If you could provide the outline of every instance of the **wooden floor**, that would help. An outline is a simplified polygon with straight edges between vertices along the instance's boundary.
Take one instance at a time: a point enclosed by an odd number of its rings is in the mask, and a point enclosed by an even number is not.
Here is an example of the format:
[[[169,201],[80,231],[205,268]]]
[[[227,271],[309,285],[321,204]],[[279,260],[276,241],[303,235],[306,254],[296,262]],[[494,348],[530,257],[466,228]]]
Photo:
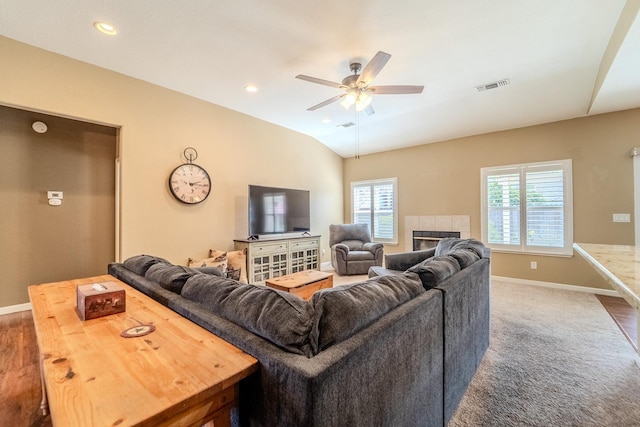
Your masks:
[[[0,380],[0,426],[24,427],[51,427],[50,417],[43,417],[40,412],[41,390],[37,347],[32,315],[29,310],[17,313],[0,316]],[[637,349],[636,335],[636,312],[623,298],[596,295],[632,345]]]
[[[637,350],[638,346],[637,339],[637,313],[623,298],[600,295],[595,295],[600,301],[616,323],[632,346]]]
[[[43,417],[40,411],[41,392],[39,364],[39,358],[36,341],[35,332],[31,310],[0,316],[0,380],[0,426],[51,426],[50,417]]]

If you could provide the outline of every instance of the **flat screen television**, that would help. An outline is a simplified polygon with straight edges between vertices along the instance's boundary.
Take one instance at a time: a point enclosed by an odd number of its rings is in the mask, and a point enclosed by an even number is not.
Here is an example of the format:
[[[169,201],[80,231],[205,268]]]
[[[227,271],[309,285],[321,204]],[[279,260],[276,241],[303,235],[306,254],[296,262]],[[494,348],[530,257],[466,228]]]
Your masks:
[[[301,233],[310,231],[310,194],[309,190],[303,190],[249,185],[249,197],[248,201],[249,219],[249,236],[291,233]]]

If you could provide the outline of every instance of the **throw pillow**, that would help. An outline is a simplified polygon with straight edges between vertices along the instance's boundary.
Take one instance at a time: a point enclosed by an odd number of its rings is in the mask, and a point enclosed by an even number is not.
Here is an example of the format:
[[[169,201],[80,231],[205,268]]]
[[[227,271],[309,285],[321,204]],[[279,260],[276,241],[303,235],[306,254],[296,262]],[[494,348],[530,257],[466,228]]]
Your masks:
[[[228,266],[228,262],[226,252],[221,253],[208,258],[200,260],[189,258],[188,263],[188,267],[194,268],[197,267],[216,267],[221,271],[223,275],[225,274]]]
[[[238,281],[240,281],[241,271],[241,269],[234,269],[228,268],[226,272],[225,277],[228,278]]]
[[[441,282],[457,272],[461,271],[460,265],[456,259],[447,255],[430,258],[408,269],[407,271],[418,274],[422,282],[425,289],[428,290],[436,286]]]
[[[213,257],[226,253],[227,258],[228,268],[232,270],[240,270],[240,276],[238,280],[243,283],[248,283],[247,271],[247,267],[246,250],[229,251],[213,250],[209,250],[209,256]]]

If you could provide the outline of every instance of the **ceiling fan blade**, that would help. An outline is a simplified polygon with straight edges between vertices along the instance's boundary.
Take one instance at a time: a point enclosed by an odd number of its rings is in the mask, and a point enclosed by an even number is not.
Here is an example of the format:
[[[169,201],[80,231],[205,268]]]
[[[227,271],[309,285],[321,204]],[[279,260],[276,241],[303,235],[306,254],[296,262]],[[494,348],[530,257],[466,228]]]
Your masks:
[[[370,92],[377,95],[380,94],[417,94],[423,92],[424,86],[397,85],[392,85],[390,86],[371,86],[367,88],[367,92]]]
[[[338,95],[331,98],[307,109],[307,111],[314,111],[325,106],[335,102],[339,100],[346,95],[346,93],[344,94]]]
[[[362,86],[366,86],[370,84],[372,80],[376,77],[383,67],[384,67],[391,57],[391,55],[385,52],[379,51],[370,61],[365,67],[357,80],[357,84]]]
[[[323,85],[337,88],[341,88],[343,86],[339,83],[333,82],[330,81],[317,78],[304,75],[297,75],[296,78],[299,79],[314,83]]]
[[[369,116],[375,113],[375,112],[371,104],[370,104],[364,109],[365,113]]]

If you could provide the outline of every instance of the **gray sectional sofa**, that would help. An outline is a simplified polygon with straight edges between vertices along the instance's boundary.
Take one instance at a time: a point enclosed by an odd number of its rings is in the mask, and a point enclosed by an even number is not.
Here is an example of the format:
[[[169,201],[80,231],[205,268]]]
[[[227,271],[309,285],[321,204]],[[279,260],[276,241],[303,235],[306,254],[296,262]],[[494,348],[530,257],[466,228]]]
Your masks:
[[[218,276],[213,268],[203,271],[174,265],[160,258],[142,255],[109,265],[109,273],[257,358],[260,364],[260,371],[241,382],[237,424],[255,426],[441,426],[447,423],[485,351],[488,338],[489,258],[475,254],[467,264],[443,271],[427,271],[443,260],[423,261],[409,269],[394,269],[371,271],[369,280],[319,291],[307,302],[294,295],[262,286],[246,284]],[[447,250],[473,252],[479,249],[467,247]]]

